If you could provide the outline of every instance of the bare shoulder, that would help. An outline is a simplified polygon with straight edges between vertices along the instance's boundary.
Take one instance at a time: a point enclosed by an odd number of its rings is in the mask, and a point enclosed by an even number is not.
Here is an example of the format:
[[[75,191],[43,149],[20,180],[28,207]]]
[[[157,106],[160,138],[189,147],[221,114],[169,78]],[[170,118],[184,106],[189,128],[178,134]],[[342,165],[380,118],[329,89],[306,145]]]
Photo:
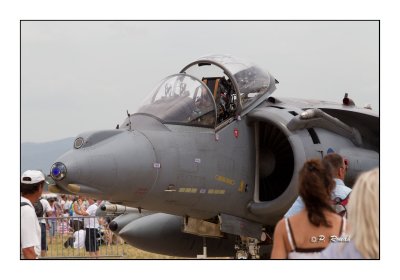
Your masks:
[[[279,239],[283,241],[284,242],[285,237],[286,233],[285,218],[281,218],[283,219],[279,220],[275,227],[274,232],[274,238],[275,240]]]
[[[336,225],[340,225],[342,221],[342,216],[339,215],[339,214],[331,212],[329,212],[325,213],[325,214],[328,220],[333,222],[335,226]]]
[[[285,221],[284,221],[285,219],[284,218],[282,219],[276,224],[275,229],[275,233],[283,234],[282,233],[284,232],[285,228]]]
[[[273,249],[272,247],[271,258],[274,259],[283,259],[287,258],[288,254],[287,246],[285,238],[285,230],[284,219],[282,219],[276,224],[275,228],[274,235]]]

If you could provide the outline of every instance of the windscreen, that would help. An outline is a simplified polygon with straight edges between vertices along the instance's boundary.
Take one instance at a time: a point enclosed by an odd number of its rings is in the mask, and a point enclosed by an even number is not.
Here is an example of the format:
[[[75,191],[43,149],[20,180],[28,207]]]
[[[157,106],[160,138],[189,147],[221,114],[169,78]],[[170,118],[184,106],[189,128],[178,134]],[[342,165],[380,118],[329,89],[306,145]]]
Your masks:
[[[212,94],[206,85],[196,78],[186,74],[177,74],[168,77],[161,81],[160,85],[151,93],[137,112],[137,113],[148,114],[153,116],[165,123],[190,125],[214,128],[216,124],[216,106]]]

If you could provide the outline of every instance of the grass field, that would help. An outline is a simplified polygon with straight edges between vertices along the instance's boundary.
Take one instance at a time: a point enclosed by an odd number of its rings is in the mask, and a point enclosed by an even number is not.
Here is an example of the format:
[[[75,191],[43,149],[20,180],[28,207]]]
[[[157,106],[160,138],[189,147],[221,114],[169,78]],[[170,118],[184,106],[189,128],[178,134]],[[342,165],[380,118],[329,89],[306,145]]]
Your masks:
[[[102,244],[99,249],[100,259],[178,259],[180,258],[165,255],[161,255],[148,252],[138,249],[128,244],[121,243],[123,244],[118,244],[108,245]],[[55,238],[53,243],[49,244],[49,237],[48,240],[48,250],[46,256],[41,259],[86,259],[91,258],[84,248],[80,249],[75,249],[70,247],[66,248],[64,246],[64,242],[68,239],[69,235],[56,234]]]

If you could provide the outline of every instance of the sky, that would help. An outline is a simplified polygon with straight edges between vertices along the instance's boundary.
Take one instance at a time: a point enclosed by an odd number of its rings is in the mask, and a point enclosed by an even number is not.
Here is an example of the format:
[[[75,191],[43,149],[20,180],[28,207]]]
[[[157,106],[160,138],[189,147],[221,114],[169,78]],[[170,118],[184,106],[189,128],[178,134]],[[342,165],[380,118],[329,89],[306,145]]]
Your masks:
[[[104,129],[113,129],[125,119],[127,110],[131,113],[135,112],[145,98],[164,77],[177,73],[186,65],[200,57],[209,54],[227,54],[248,60],[268,71],[280,82],[273,95],[277,97],[293,97],[341,102],[345,92],[361,107],[371,104],[374,111],[379,112],[379,21],[374,21],[22,21],[21,26],[21,142],[45,142],[75,136],[81,132]],[[38,125],[45,128],[38,131]]]

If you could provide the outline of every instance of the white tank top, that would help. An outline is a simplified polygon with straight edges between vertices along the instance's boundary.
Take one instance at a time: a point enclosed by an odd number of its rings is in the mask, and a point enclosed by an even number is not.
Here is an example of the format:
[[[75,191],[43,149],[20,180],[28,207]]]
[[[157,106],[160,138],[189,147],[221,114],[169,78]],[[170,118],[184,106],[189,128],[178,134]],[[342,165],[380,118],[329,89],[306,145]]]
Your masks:
[[[321,255],[321,253],[325,248],[326,247],[308,248],[298,248],[295,243],[294,236],[291,229],[290,223],[288,219],[289,218],[285,218],[285,224],[289,242],[291,250],[288,254],[288,259],[319,259]],[[346,224],[346,220],[343,216],[340,231],[340,236],[345,232]]]

